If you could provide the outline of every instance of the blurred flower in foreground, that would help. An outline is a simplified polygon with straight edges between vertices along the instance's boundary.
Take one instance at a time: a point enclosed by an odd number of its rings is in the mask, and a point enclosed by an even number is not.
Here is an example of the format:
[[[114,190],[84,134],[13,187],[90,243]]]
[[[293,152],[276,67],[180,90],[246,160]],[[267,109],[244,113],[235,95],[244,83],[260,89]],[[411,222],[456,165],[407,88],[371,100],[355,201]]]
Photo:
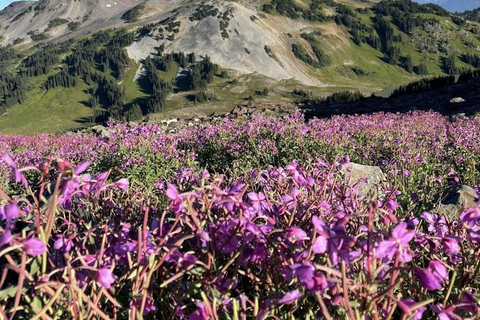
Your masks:
[[[97,272],[95,280],[102,286],[108,289],[109,289],[111,285],[115,280],[115,279],[112,273],[109,269],[105,268],[102,268],[97,271]]]
[[[439,261],[434,260],[429,263],[429,267],[425,269],[421,268],[415,268],[415,273],[421,285],[428,290],[438,290],[442,289],[441,281],[448,279],[448,272],[445,266]]]
[[[407,223],[403,222],[395,227],[392,232],[392,237],[388,240],[381,241],[377,249],[377,258],[387,258],[389,262],[393,257],[398,251],[400,262],[408,262],[412,260],[412,256],[410,252],[408,243],[412,240],[415,235],[415,231],[407,231]]]
[[[37,238],[33,238],[23,242],[23,244],[25,251],[28,255],[35,256],[43,254],[45,252],[46,248],[45,244],[39,239]]]

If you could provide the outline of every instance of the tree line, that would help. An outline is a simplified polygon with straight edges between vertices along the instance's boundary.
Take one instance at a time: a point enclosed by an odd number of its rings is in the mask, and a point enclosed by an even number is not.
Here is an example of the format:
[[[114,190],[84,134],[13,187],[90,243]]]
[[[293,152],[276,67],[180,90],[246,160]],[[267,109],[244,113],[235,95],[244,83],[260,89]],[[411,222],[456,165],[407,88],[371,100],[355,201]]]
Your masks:
[[[0,70],[0,115],[7,111],[8,108],[18,103],[22,103],[26,97],[26,88],[24,84],[24,79],[18,75],[6,71],[2,72]]]
[[[456,75],[441,76],[430,78],[425,78],[408,84],[397,89],[392,93],[391,97],[395,97],[400,96],[406,94],[417,93],[425,91],[434,89],[438,89],[452,84],[478,78],[480,77],[480,69],[471,69],[464,71],[460,72]]]

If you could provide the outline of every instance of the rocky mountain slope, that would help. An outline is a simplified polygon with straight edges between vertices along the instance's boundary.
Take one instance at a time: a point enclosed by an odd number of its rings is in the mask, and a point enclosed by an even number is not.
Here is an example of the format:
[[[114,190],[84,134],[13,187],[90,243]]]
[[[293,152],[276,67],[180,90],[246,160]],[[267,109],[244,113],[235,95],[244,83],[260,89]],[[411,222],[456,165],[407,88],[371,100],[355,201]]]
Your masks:
[[[78,24],[82,31],[71,35],[72,38],[79,34],[108,27],[113,27],[122,24],[121,16],[124,12],[139,4],[138,0],[41,0],[37,2],[30,1],[24,2],[14,2],[0,12],[0,20],[2,27],[0,34],[4,39],[4,43],[10,43],[16,39],[25,39],[27,42],[31,40],[30,34],[41,34],[48,33],[48,37],[51,41],[71,32],[73,28],[69,28],[68,23]],[[50,23],[54,20],[54,26]]]
[[[269,104],[295,102],[306,92],[313,97],[325,96],[338,91],[357,91],[368,94],[395,84],[404,84],[426,76],[452,74],[464,69],[480,67],[480,24],[455,16],[435,5],[423,6],[407,0],[375,2],[354,0],[272,0],[265,2],[250,0],[233,1],[223,0],[188,1],[184,0],[42,0],[38,2],[13,3],[0,12],[0,63],[0,123],[0,130],[44,132],[53,126],[55,132],[85,126],[108,118],[129,119],[150,115],[163,118],[168,113],[190,115],[194,112],[210,113],[219,110],[230,110],[237,105]],[[32,117],[31,109],[36,109],[38,116]]]
[[[181,52],[190,53],[194,52],[201,55],[208,55],[215,63],[242,73],[258,73],[276,80],[281,80],[293,78],[307,85],[321,86],[323,84],[318,79],[309,75],[307,68],[296,60],[290,48],[292,41],[288,38],[287,33],[295,33],[309,28],[308,24],[280,17],[259,19],[257,11],[231,1],[217,0],[210,2],[204,2],[199,5],[184,9],[172,16],[171,20],[179,23],[178,32],[174,34],[174,39],[170,42],[158,38],[155,32],[152,37],[145,37],[129,46],[127,50],[130,57],[137,61],[144,59],[160,45],[165,43],[167,52]],[[197,19],[192,19],[196,13],[213,5],[218,13]],[[275,58],[269,57],[266,47],[272,48],[275,52]]]

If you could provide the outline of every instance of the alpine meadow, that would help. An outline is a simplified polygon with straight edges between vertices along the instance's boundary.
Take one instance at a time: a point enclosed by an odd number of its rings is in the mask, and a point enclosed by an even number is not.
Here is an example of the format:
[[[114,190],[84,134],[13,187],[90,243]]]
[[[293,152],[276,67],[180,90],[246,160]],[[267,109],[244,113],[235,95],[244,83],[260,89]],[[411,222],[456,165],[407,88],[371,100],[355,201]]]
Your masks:
[[[42,0],[12,2],[0,12],[0,320],[141,320],[305,320],[417,320],[480,319],[480,7],[475,2],[388,0],[115,0]]]

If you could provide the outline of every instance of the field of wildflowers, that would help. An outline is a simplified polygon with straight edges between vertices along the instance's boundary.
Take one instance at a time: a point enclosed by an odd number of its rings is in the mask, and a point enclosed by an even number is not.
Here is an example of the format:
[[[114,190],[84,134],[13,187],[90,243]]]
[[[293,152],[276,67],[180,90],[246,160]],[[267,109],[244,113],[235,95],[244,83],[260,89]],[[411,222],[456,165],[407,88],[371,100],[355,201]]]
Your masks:
[[[435,112],[412,112],[405,114],[379,114],[318,119],[305,123],[300,112],[280,118],[257,116],[248,122],[238,123],[227,119],[217,124],[193,127],[174,134],[164,134],[160,126],[153,124],[130,126],[118,123],[110,123],[111,139],[104,140],[91,136],[0,136],[0,319],[352,319],[478,319],[480,281],[480,206],[468,209],[454,218],[435,214],[433,196],[452,184],[466,184],[478,190],[480,154],[480,122],[475,118],[451,121]],[[369,196],[360,195],[357,184],[350,187],[338,172],[349,161],[381,167],[388,180]]]

